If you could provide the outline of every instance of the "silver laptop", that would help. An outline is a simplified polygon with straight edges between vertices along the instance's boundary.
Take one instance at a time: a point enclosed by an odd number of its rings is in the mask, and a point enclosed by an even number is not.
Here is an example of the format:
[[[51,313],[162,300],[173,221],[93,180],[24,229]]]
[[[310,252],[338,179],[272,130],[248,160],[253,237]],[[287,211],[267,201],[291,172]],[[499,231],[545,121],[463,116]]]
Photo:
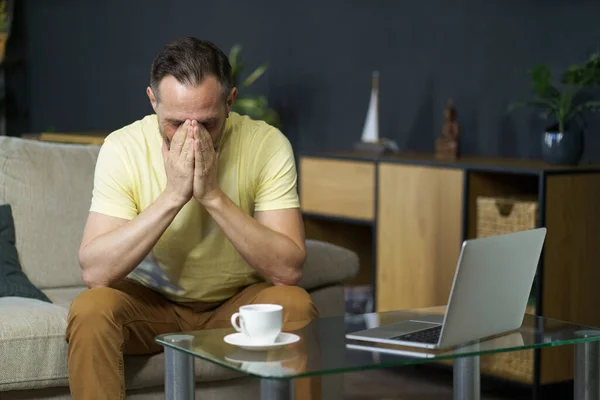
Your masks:
[[[513,233],[463,241],[445,315],[425,316],[388,325],[363,330],[345,335],[347,339],[393,344],[403,346],[433,349],[442,349],[464,344],[515,330],[522,325],[528,300],[537,268],[546,234],[546,227]]]

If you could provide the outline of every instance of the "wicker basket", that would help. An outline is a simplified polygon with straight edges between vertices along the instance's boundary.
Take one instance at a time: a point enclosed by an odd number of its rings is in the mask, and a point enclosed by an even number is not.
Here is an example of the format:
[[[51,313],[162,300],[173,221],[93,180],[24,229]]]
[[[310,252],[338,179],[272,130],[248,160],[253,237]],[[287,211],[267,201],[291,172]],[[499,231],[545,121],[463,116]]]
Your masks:
[[[485,237],[532,229],[537,226],[538,204],[535,199],[523,197],[515,198],[485,197],[477,197],[477,237]],[[483,356],[480,360],[481,373],[525,383],[532,383],[533,379],[534,355],[532,350],[517,351]],[[529,307],[526,313],[535,313],[535,308]]]
[[[538,209],[538,202],[534,199],[524,198],[477,197],[477,237],[484,237],[521,231],[535,228],[537,223]]]

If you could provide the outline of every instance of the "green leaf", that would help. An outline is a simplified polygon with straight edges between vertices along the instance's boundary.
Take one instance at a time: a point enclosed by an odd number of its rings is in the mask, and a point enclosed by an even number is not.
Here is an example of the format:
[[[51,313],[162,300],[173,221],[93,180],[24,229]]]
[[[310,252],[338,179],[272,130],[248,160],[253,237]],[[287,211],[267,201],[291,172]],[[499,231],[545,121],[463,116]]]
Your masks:
[[[559,100],[561,97],[561,93],[559,89],[552,85],[548,85],[546,92],[543,96],[545,98],[549,100],[558,104]]]
[[[593,86],[600,83],[600,53],[592,53],[586,62],[580,66],[576,65],[572,65],[567,68],[562,75],[561,82],[565,84],[580,86]]]
[[[242,45],[237,44],[231,47],[228,57],[232,70],[233,71],[237,71],[238,67],[238,57],[242,49]]]
[[[234,110],[247,115],[254,115],[259,114],[267,107],[266,102],[264,98],[260,97],[247,97],[236,99],[233,106]]]
[[[572,119],[585,111],[595,112],[599,112],[600,110],[600,101],[588,101],[584,103],[582,103],[572,108],[570,112],[567,115],[566,119],[568,120]]]
[[[273,110],[268,107],[267,99],[263,96],[258,96],[254,97],[239,97],[233,104],[232,110],[242,115],[246,115],[257,120],[262,120],[276,127],[280,127],[280,120],[278,114]]]
[[[572,65],[568,67],[567,67],[563,73],[561,79],[562,84],[567,84],[571,85],[576,84],[576,82],[580,81],[582,72],[579,66],[577,65]]]
[[[235,101],[232,107],[232,110],[242,115],[247,115],[254,119],[261,120],[279,128],[280,122],[278,114],[273,110],[268,107],[268,102],[265,96],[245,96],[241,95]],[[241,45],[234,45],[231,49],[228,57],[232,68],[232,73],[235,85],[238,86],[240,76],[246,65],[240,58],[241,49]],[[264,63],[253,71],[244,81],[239,88],[250,86],[265,73],[268,67],[268,63]]]
[[[281,127],[281,123],[278,115],[274,110],[270,109],[266,109],[263,114],[262,119],[263,120],[267,123],[278,128],[280,128]]]
[[[266,99],[262,96],[258,96],[254,97],[241,97],[237,99],[236,99],[235,103],[243,107],[262,107],[266,106]]]
[[[265,63],[257,68],[257,69],[250,74],[242,84],[241,87],[247,87],[253,84],[256,80],[262,76],[267,69],[268,67],[268,63]]]
[[[581,89],[587,86],[592,86],[600,84],[600,51],[592,54],[582,65],[573,64],[566,68],[559,78],[559,86],[553,85],[550,69],[545,64],[538,64],[528,71],[532,80],[535,97],[531,99],[510,104],[507,111],[511,111],[518,107],[527,106],[533,106],[541,109],[540,118],[554,117],[562,131],[574,119],[583,119],[581,114],[585,111],[600,112],[600,101],[587,101],[588,94]]]
[[[541,96],[546,95],[551,83],[551,73],[548,67],[543,64],[539,64],[534,67],[531,73],[533,79],[534,89],[535,93]]]
[[[558,112],[559,107],[557,102],[553,101],[549,99],[539,97],[537,98],[511,103],[508,108],[509,112],[517,108],[525,106],[532,106],[544,108],[551,110],[553,112]]]
[[[587,61],[583,65],[581,68],[581,82],[577,82],[584,86],[590,86],[597,85],[600,81],[600,53],[596,52],[591,54]]]

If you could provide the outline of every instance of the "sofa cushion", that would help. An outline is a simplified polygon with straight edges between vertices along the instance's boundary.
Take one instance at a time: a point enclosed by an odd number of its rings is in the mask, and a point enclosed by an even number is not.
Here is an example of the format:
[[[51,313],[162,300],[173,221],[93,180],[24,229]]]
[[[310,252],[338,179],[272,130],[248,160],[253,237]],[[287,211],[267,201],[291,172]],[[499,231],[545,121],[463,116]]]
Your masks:
[[[35,286],[41,289],[46,288],[83,285],[78,260],[78,251],[91,200],[95,165],[100,146],[50,143],[4,136],[0,136],[0,204],[11,204],[16,232],[16,244],[23,270]]]
[[[306,240],[306,247],[307,255],[305,263],[303,276],[299,285],[308,290],[342,282],[355,277],[359,269],[359,259],[356,253],[345,248],[332,244],[315,240]]]
[[[77,286],[79,287],[57,288],[43,289],[44,294],[50,299],[52,303],[60,306],[64,308],[69,309],[71,304],[76,297],[82,292],[88,288],[85,286]]]
[[[165,356],[163,351],[161,353],[150,356],[125,356],[126,385],[127,389],[136,389],[155,386],[164,384],[165,370],[164,371]],[[195,382],[206,382],[217,381],[236,378],[243,376],[243,374],[196,357],[194,358],[195,370]]]
[[[68,309],[68,304],[64,307],[28,298],[6,297],[0,299],[0,358],[2,365],[0,369],[0,391],[33,389],[62,386],[68,386],[67,347],[65,337]],[[125,371],[127,388],[139,388],[162,385],[164,381],[164,352],[151,356],[125,356]],[[241,375],[200,359],[195,359],[196,382],[213,381],[233,378]],[[75,297],[81,288],[71,290],[48,290],[50,297],[60,299],[67,303],[69,297]]]
[[[14,224],[10,205],[0,205],[0,297],[11,297],[13,296],[37,299],[43,301],[50,302],[47,296],[32,284],[22,270],[19,261],[17,251],[15,245],[15,235]]]
[[[0,370],[0,390],[24,389],[53,386],[57,384],[64,384],[67,370],[66,359],[66,344],[64,339],[67,310],[59,306],[33,299],[13,297],[0,298],[0,359],[2,363]]]

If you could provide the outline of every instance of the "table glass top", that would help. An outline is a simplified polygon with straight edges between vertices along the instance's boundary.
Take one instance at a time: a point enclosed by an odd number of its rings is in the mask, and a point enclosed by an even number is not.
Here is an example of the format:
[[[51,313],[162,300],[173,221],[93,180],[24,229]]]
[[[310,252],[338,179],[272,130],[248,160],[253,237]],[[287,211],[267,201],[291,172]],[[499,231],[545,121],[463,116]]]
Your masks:
[[[256,351],[247,350],[225,342],[224,337],[236,332],[233,328],[204,330],[157,336],[156,342],[164,346],[174,348],[233,370],[262,378],[287,379],[334,373],[340,373],[432,362],[470,356],[574,344],[600,340],[600,329],[526,314],[521,329],[492,338],[449,349],[431,350],[386,345],[346,339],[345,334],[368,328],[387,325],[432,314],[443,315],[444,307],[417,310],[385,312],[359,315],[319,318],[293,330],[283,330],[298,335],[301,340],[277,349]],[[371,349],[356,349],[356,345],[371,346]]]

